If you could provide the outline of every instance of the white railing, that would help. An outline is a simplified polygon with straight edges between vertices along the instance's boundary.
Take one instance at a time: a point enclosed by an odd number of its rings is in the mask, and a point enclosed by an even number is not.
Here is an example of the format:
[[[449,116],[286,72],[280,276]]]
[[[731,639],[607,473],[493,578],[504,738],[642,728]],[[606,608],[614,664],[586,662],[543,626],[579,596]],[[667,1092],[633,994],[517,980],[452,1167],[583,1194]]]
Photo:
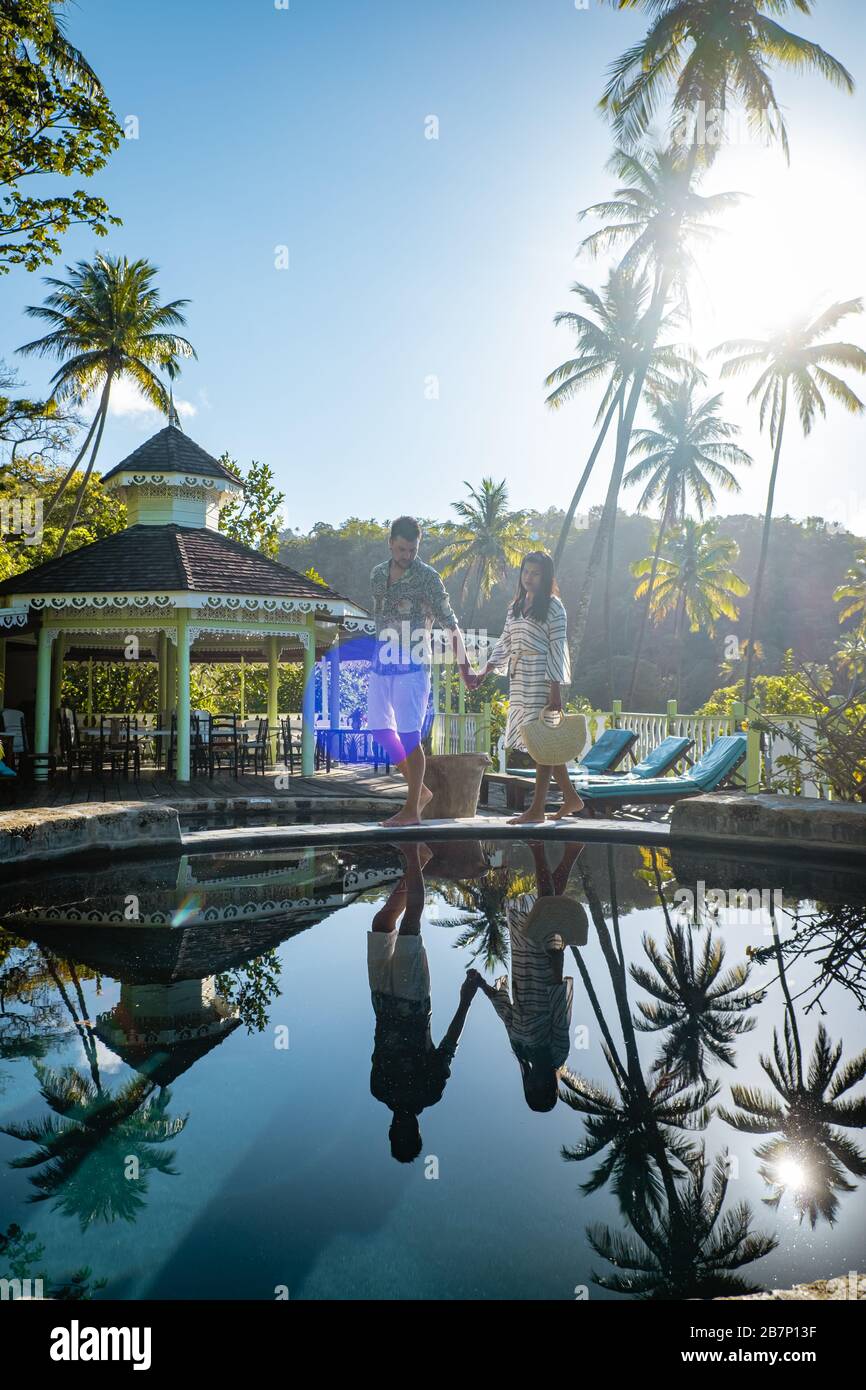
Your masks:
[[[430,752],[436,755],[475,752],[490,753],[490,708],[486,705],[480,712],[437,711],[434,717],[430,737]]]

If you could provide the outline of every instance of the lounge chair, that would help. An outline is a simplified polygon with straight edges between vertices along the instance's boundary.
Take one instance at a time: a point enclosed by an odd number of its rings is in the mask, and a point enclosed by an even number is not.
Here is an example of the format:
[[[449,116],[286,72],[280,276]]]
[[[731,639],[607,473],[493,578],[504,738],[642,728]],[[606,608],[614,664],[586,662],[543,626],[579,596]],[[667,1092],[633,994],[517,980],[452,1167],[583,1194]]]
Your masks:
[[[578,790],[585,803],[585,813],[590,816],[602,814],[627,805],[669,804],[684,798],[718,790],[727,782],[746,757],[747,741],[744,732],[719,737],[694,766],[681,776],[648,778],[622,777],[580,785]]]
[[[575,768],[578,775],[587,774],[593,775],[610,774],[631,751],[637,741],[637,734],[628,729],[606,729],[589,749]],[[508,771],[510,775],[529,777],[535,779],[535,768],[526,769],[515,768]]]
[[[592,785],[599,782],[608,782],[614,777],[618,780],[644,780],[664,776],[672,770],[676,763],[683,759],[693,744],[693,740],[687,737],[670,735],[666,737],[639,762],[633,767],[623,772],[597,774],[595,773],[586,774],[586,785]],[[577,786],[583,786],[583,765],[578,770]]]

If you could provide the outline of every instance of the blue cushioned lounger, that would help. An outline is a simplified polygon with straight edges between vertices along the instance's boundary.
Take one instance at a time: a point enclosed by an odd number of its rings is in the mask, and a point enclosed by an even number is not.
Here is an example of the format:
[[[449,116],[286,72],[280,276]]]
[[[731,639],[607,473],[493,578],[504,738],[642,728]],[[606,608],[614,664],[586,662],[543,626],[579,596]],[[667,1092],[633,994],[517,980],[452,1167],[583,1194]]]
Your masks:
[[[717,790],[730,776],[746,757],[746,736],[743,732],[719,737],[696,764],[681,776],[637,779],[633,777],[591,781],[586,786],[579,784],[578,789],[589,810],[597,810],[600,805],[609,806],[653,802],[672,802],[681,798]]]

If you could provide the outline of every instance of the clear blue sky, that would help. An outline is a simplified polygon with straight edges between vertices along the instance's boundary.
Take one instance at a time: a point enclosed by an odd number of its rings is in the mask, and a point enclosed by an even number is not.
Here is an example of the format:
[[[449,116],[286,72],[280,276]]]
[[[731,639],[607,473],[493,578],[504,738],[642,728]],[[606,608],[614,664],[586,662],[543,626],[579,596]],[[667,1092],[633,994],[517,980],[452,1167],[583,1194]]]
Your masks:
[[[287,10],[268,0],[151,0],[145,5],[81,0],[70,10],[70,34],[100,73],[119,117],[137,116],[141,138],[126,141],[94,184],[125,224],[103,241],[72,231],[57,267],[102,248],[155,261],[164,298],[189,297],[188,330],[200,359],[185,370],[177,393],[194,411],[183,424],[211,452],[270,462],[288,496],[287,523],[296,528],[355,515],[389,517],[405,510],[443,517],[466,479],[507,476],[514,506],[565,505],[590,444],[594,400],[552,414],[543,406],[543,376],[571,351],[568,335],[550,324],[576,278],[599,284],[605,267],[576,257],[579,209],[609,193],[610,134],[595,109],[607,63],[646,29],[647,17],[559,0],[291,0]],[[811,77],[776,84],[788,111],[794,160],[789,174],[779,151],[734,150],[721,156],[707,187],[743,187],[755,195],[727,250],[705,262],[696,329],[700,344],[759,331],[762,288],[780,264],[794,277],[772,291],[774,310],[799,288],[844,299],[866,291],[860,243],[866,212],[862,173],[866,40],[863,0],[823,0],[812,19],[794,14],[790,23],[844,60],[860,83],[853,100]],[[799,516],[832,513],[865,531],[863,424],[834,413],[806,445],[792,433],[776,508]],[[43,296],[40,278],[17,270],[0,282],[0,352],[7,357],[38,329],[21,312]],[[157,416],[125,412],[111,417],[100,463],[108,468],[161,424]],[[766,484],[768,444],[747,432],[757,462],[741,497],[722,509],[759,511]],[[43,388],[49,373],[41,363],[18,360],[31,388]],[[425,117],[439,118],[439,140],[425,140]],[[290,268],[275,269],[275,247],[288,246]],[[866,342],[866,323],[854,321],[845,336]],[[730,415],[743,420],[741,396],[730,396]],[[757,259],[744,281],[738,272],[752,249]],[[424,385],[435,375],[440,398],[428,400]],[[830,193],[839,201],[825,214],[820,201]]]

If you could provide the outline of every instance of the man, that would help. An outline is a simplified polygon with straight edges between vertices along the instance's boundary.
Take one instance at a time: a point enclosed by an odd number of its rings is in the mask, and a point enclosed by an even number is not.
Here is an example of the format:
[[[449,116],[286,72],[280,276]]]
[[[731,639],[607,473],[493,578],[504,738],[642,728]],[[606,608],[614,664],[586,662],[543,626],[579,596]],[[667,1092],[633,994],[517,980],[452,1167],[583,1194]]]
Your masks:
[[[468,661],[462,636],[443,583],[437,571],[417,558],[422,529],[416,519],[405,515],[394,520],[390,534],[390,559],[376,566],[370,575],[377,632],[376,655],[369,677],[367,725],[408,783],[405,805],[385,825],[412,825],[420,822],[422,811],[433,795],[424,784],[426,762],[421,740],[430,696],[432,655],[430,637],[432,623],[450,631],[452,647],[465,681],[468,675]]]

